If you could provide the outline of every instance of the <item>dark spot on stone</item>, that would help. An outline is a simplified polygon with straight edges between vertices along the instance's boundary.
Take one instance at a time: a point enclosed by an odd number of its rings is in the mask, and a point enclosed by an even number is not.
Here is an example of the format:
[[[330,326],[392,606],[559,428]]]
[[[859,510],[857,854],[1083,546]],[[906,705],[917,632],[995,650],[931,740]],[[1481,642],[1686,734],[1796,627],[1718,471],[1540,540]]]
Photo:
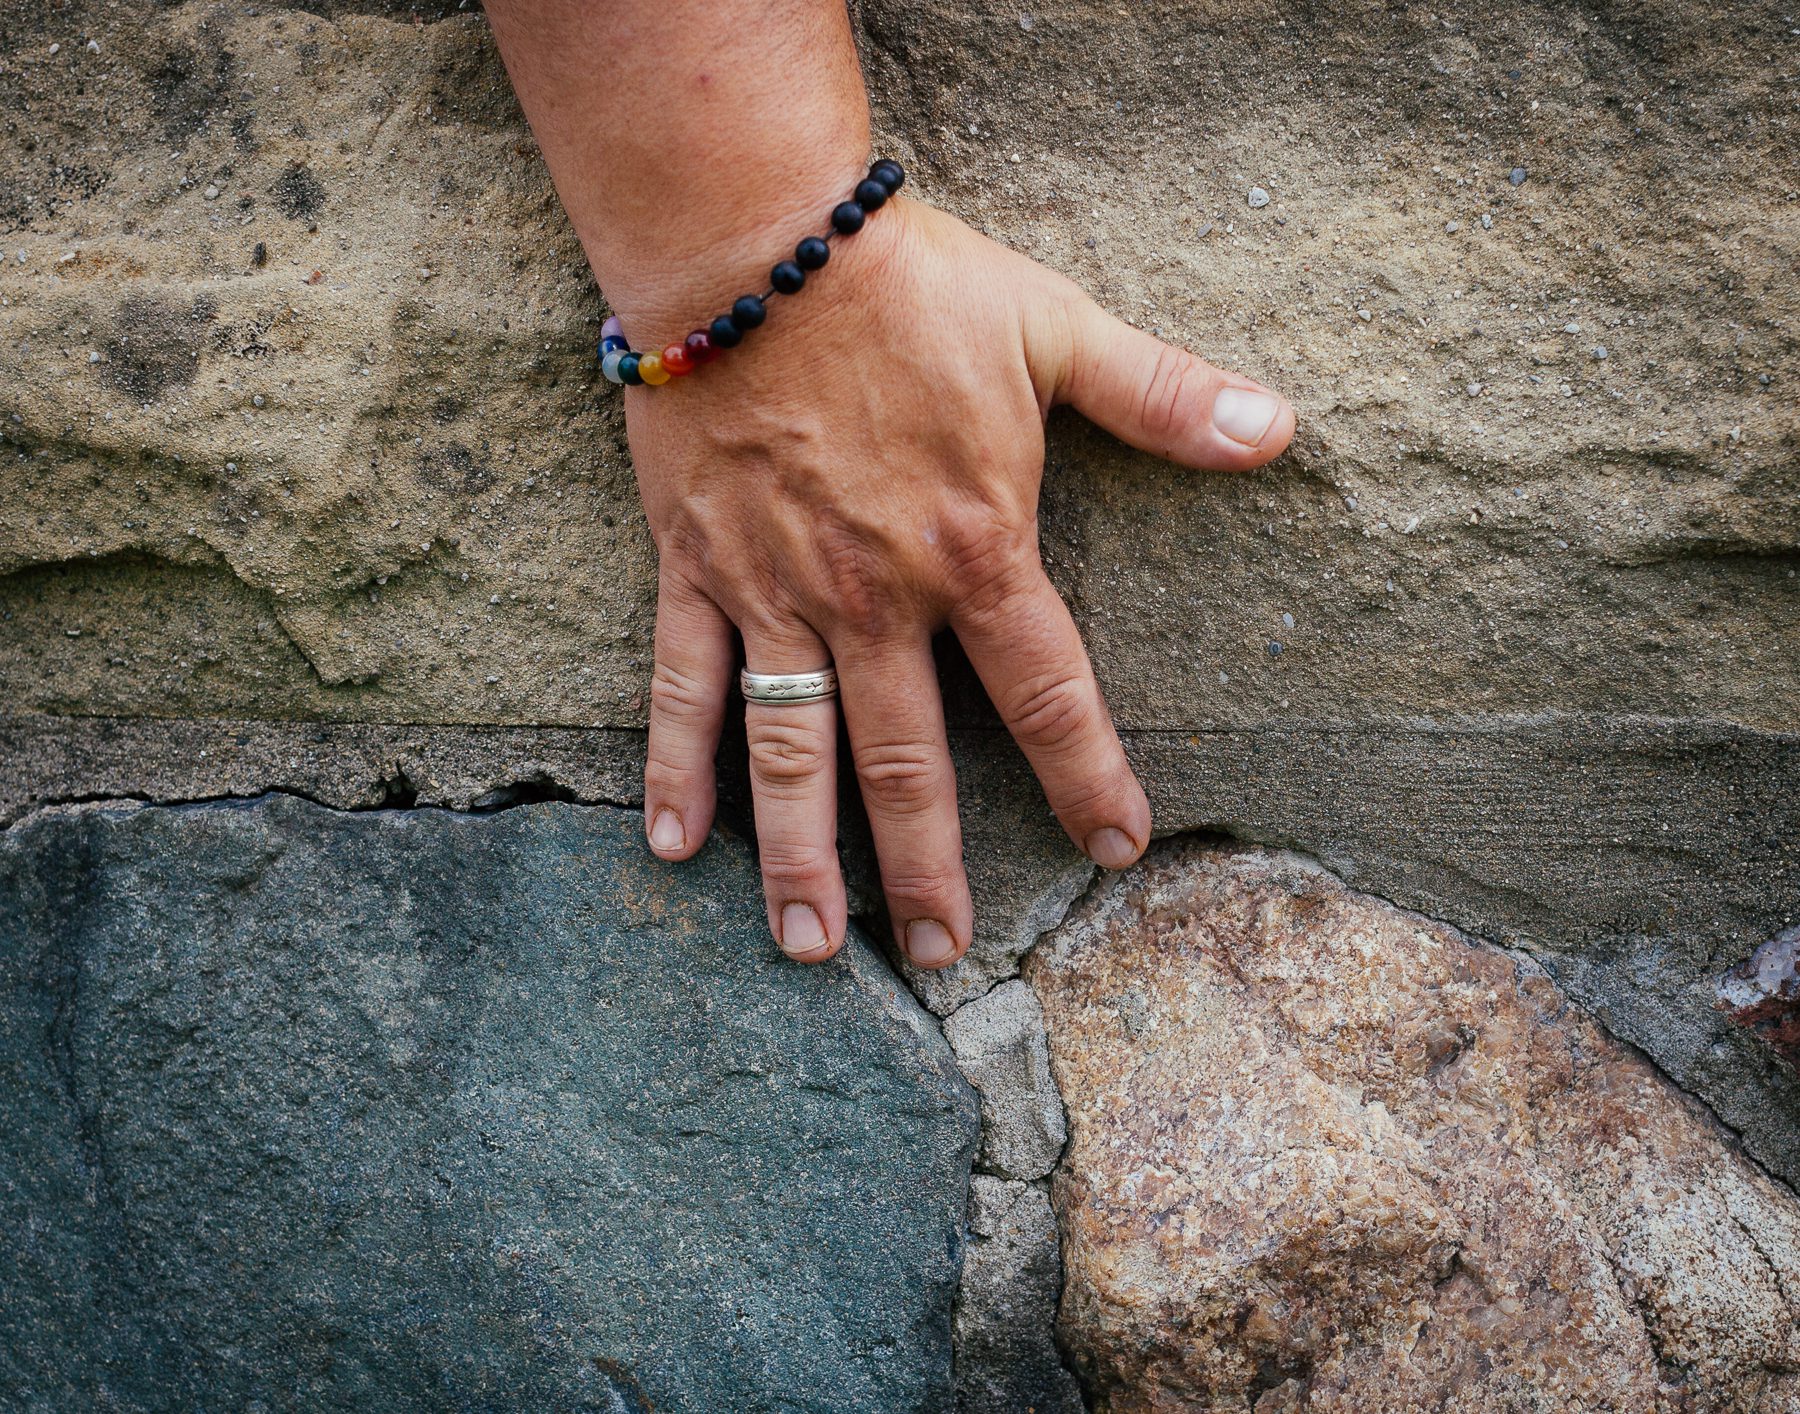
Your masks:
[[[464,405],[460,399],[454,396],[447,395],[438,399],[431,408],[431,415],[434,421],[440,424],[447,424],[455,421],[463,413]]]
[[[247,111],[235,115],[231,120],[230,129],[235,147],[241,152],[247,153],[255,151],[261,146],[254,134],[254,124],[256,116],[255,111]]]
[[[214,112],[230,103],[230,92],[235,80],[235,57],[210,35],[201,49],[182,41],[170,45],[146,75],[152,108],[162,122],[168,141],[180,145],[206,124]]]
[[[1278,641],[1270,641],[1267,646],[1268,655],[1272,657],[1279,657],[1283,651],[1283,645]]]
[[[632,1372],[618,1362],[604,1357],[597,1356],[592,1358],[592,1364],[606,1382],[615,1401],[610,1407],[615,1408],[622,1414],[654,1414],[653,1407]]]
[[[260,268],[266,265],[268,256],[266,244],[260,241],[254,245],[251,258],[253,266]]]
[[[429,484],[439,489],[467,493],[484,490],[493,483],[493,469],[485,451],[479,456],[461,442],[451,442],[420,457],[419,468],[422,477]]]
[[[293,219],[306,219],[315,216],[322,206],[325,192],[318,180],[304,164],[296,162],[290,164],[276,181],[271,191],[271,195],[284,215]]]
[[[217,319],[217,303],[210,295],[197,296],[187,310],[161,296],[137,293],[122,300],[115,314],[104,367],[109,381],[137,402],[152,402],[169,386],[190,383],[195,375],[203,328]]]

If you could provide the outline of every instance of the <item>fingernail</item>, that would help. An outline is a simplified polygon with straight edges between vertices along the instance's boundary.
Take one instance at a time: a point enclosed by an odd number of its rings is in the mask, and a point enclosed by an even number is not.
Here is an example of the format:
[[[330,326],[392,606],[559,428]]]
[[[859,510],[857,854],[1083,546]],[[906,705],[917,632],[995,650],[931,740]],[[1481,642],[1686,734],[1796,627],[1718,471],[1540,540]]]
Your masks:
[[[783,951],[792,956],[805,956],[817,951],[827,944],[828,937],[816,912],[807,904],[795,902],[784,905],[781,915],[781,935],[778,941]]]
[[[1095,832],[1086,840],[1086,851],[1090,858],[1106,868],[1117,870],[1127,868],[1138,857],[1138,850],[1133,840],[1120,829],[1108,827]]]
[[[910,922],[905,930],[905,949],[910,959],[918,965],[930,967],[945,963],[955,954],[956,946],[952,936],[942,924],[934,920],[923,919]]]
[[[1271,394],[1226,386],[1216,396],[1213,412],[1214,425],[1227,436],[1247,446],[1257,446],[1275,419],[1280,405]]]
[[[663,808],[654,815],[649,834],[650,841],[655,850],[668,851],[680,849],[685,841],[685,832],[680,818],[672,809]]]

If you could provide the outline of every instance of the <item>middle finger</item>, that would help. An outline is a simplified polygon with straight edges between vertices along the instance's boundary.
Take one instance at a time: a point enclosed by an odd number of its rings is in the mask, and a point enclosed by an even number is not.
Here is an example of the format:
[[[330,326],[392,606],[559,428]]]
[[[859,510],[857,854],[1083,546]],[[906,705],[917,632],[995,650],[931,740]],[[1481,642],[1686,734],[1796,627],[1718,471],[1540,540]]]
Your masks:
[[[848,648],[840,661],[841,691],[854,762],[871,827],[896,940],[913,964],[930,969],[949,966],[967,950],[972,932],[972,907],[963,861],[954,772],[949,755],[939,689],[929,639],[921,633],[915,638]]]

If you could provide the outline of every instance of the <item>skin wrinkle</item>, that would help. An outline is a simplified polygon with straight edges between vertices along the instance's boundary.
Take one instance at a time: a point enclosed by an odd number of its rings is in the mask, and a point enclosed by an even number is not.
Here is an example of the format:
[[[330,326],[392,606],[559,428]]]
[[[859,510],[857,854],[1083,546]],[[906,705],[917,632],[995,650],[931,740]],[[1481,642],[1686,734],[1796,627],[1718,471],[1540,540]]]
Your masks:
[[[1292,412],[1282,404],[1261,448],[1238,446],[1211,427],[1212,394],[1221,383],[1262,392],[1106,315],[1071,283],[913,198],[915,183],[873,212],[795,297],[776,299],[743,347],[663,387],[623,389],[627,432],[647,517],[665,566],[659,624],[673,584],[699,591],[680,606],[682,633],[657,633],[657,658],[722,701],[736,687],[720,647],[736,630],[755,671],[806,671],[835,660],[843,698],[806,709],[825,743],[812,782],[753,780],[759,835],[777,851],[836,847],[835,727],[841,709],[884,878],[918,885],[887,891],[897,941],[918,918],[941,921],[962,954],[974,928],[930,636],[946,624],[958,631],[977,674],[1019,736],[1077,849],[1106,828],[1141,849],[1151,836],[1148,804],[1126,761],[1068,610],[1043,574],[1036,521],[1048,409],[1066,400],[1130,443],[1220,470],[1245,470],[1276,456],[1292,434]],[[768,265],[850,193],[867,160],[868,111],[845,7],[837,0],[674,0],[624,11],[567,0],[489,0],[487,10],[522,105],[604,291],[638,349],[657,350],[747,290],[765,288]],[[701,848],[711,821],[717,717],[663,709],[652,694],[645,819],[668,807],[682,813],[684,858]],[[772,929],[785,902],[808,902],[838,943],[846,908],[835,858],[816,895],[802,900],[769,879]],[[776,714],[800,709],[751,705],[744,714],[754,743]],[[617,113],[653,111],[657,124],[617,124]]]

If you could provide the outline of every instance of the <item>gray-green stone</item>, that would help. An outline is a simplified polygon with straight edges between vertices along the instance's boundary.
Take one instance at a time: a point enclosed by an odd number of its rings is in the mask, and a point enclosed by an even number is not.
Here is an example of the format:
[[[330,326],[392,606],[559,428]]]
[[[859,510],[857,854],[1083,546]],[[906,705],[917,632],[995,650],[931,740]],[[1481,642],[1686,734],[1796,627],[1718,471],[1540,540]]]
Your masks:
[[[547,803],[476,817],[430,810],[348,814],[277,796],[245,804],[50,811],[0,836],[0,1405],[10,1409],[943,1410],[950,1402],[950,1327],[976,1107],[933,1024],[859,940],[823,968],[785,964],[768,941],[754,863],[743,844],[722,838],[678,870],[648,858],[634,813]]]

